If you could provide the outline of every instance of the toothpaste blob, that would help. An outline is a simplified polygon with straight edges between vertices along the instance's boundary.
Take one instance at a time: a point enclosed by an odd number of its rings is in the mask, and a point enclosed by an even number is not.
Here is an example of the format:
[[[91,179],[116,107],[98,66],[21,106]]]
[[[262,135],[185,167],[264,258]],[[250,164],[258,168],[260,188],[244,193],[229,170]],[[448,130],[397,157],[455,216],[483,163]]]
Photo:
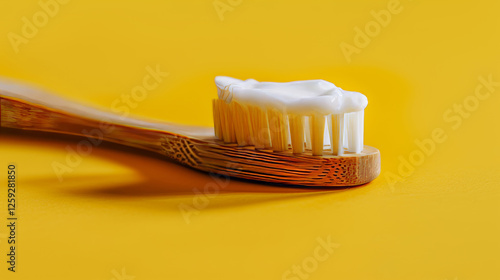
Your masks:
[[[242,103],[262,107],[272,107],[286,112],[290,114],[309,115],[317,114],[322,115],[351,113],[364,110],[368,103],[366,96],[357,92],[343,90],[332,83],[322,80],[310,80],[281,83],[273,82],[259,82],[253,79],[249,79],[244,81],[229,77],[219,76],[214,79],[218,89],[219,99],[222,99],[229,103],[233,100]]]
[[[354,153],[361,153],[363,149],[364,110],[368,103],[367,98],[361,93],[343,90],[332,83],[322,80],[311,80],[282,83],[270,82],[259,82],[253,79],[243,80],[223,76],[219,76],[215,78],[219,99],[214,101],[214,127],[216,136],[226,143],[236,143],[240,146],[254,146],[258,149],[271,149],[278,152],[288,151],[291,144],[293,153],[299,154],[311,149],[312,155],[323,155],[326,147],[334,155],[343,155],[345,150]]]

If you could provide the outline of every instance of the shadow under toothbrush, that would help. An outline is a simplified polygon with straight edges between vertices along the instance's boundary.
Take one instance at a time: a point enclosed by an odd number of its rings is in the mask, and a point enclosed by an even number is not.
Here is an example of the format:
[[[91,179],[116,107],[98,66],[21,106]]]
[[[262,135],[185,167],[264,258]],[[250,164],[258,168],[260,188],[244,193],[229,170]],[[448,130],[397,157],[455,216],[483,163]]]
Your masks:
[[[45,177],[32,179],[33,184],[44,183],[53,185],[62,191],[68,193],[100,197],[121,197],[182,196],[196,196],[195,189],[203,193],[206,186],[219,194],[256,193],[266,193],[295,194],[291,197],[338,193],[357,187],[307,187],[268,183],[210,174],[180,165],[176,162],[156,153],[108,142],[103,142],[99,145],[93,147],[90,157],[103,158],[127,167],[137,172],[142,180],[134,182],[115,182],[112,175],[104,175],[100,174],[80,176],[70,175],[60,183],[55,173],[49,175]],[[1,138],[17,143],[24,143],[32,145],[34,137],[38,146],[50,147],[64,150],[67,145],[75,145],[81,140],[86,138],[79,136],[73,136],[44,132],[23,131],[2,128]]]

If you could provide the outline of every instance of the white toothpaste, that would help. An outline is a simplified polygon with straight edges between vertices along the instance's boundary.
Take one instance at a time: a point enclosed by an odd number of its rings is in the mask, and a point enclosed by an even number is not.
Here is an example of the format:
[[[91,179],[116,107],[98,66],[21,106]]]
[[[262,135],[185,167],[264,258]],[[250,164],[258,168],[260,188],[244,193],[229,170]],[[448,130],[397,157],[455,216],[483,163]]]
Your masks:
[[[364,110],[368,103],[367,97],[358,92],[348,91],[342,89],[329,82],[322,80],[309,80],[280,83],[274,82],[259,82],[253,79],[243,80],[223,76],[219,76],[214,79],[218,90],[219,99],[223,99],[228,103],[235,101],[242,104],[258,106],[264,109],[269,108],[278,109],[286,115],[296,115],[306,117],[321,117],[326,119],[324,145],[330,145],[334,154],[343,155],[344,146],[349,152],[360,153],[363,149],[363,128]],[[305,140],[306,146],[310,147],[309,121],[305,122]]]
[[[318,114],[322,115],[350,113],[364,110],[368,103],[366,96],[357,92],[343,90],[332,83],[322,80],[310,80],[281,83],[271,82],[259,82],[253,79],[249,79],[244,81],[229,77],[219,76],[215,78],[215,82],[219,90],[219,99],[225,99],[227,103],[233,100],[246,104],[260,106],[270,106],[285,111],[290,114],[307,115]],[[225,96],[221,96],[226,92],[230,92]]]

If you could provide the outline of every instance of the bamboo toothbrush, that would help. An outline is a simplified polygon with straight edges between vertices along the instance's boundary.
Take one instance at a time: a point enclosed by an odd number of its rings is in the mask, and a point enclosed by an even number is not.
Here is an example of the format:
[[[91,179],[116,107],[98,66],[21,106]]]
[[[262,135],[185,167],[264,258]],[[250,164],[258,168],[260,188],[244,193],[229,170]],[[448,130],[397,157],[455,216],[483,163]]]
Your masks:
[[[163,155],[182,164],[200,170],[234,177],[281,184],[315,187],[336,187],[360,185],[372,181],[380,174],[380,154],[377,149],[369,146],[363,146],[362,139],[363,123],[363,112],[355,112],[321,115],[316,112],[309,114],[289,114],[271,102],[267,104],[260,104],[233,99],[234,87],[217,83],[220,98],[213,101],[214,113],[214,128],[209,128],[177,125],[125,117],[69,101],[35,87],[6,79],[0,79],[1,127],[77,135],[121,144],[155,152]],[[231,78],[221,77],[223,82]],[[289,88],[295,85],[290,83]]]

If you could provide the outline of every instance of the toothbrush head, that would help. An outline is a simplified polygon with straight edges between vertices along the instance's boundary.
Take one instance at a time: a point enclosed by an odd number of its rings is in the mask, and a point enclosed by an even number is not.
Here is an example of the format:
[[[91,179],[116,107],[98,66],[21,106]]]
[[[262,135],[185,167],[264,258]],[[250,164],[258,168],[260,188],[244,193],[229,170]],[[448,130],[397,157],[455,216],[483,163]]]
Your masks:
[[[244,81],[227,77],[216,77],[216,83],[219,98],[213,101],[214,125],[215,135],[221,145],[228,145],[236,150],[251,151],[241,157],[256,157],[250,161],[243,163],[246,169],[255,169],[252,174],[259,180],[311,186],[346,186],[364,184],[376,178],[380,172],[380,154],[377,149],[363,144],[364,109],[368,103],[367,98],[360,93],[343,90],[328,82],[322,80],[302,81],[283,83],[259,82],[252,79]],[[267,169],[264,175],[259,173],[263,168]]]

